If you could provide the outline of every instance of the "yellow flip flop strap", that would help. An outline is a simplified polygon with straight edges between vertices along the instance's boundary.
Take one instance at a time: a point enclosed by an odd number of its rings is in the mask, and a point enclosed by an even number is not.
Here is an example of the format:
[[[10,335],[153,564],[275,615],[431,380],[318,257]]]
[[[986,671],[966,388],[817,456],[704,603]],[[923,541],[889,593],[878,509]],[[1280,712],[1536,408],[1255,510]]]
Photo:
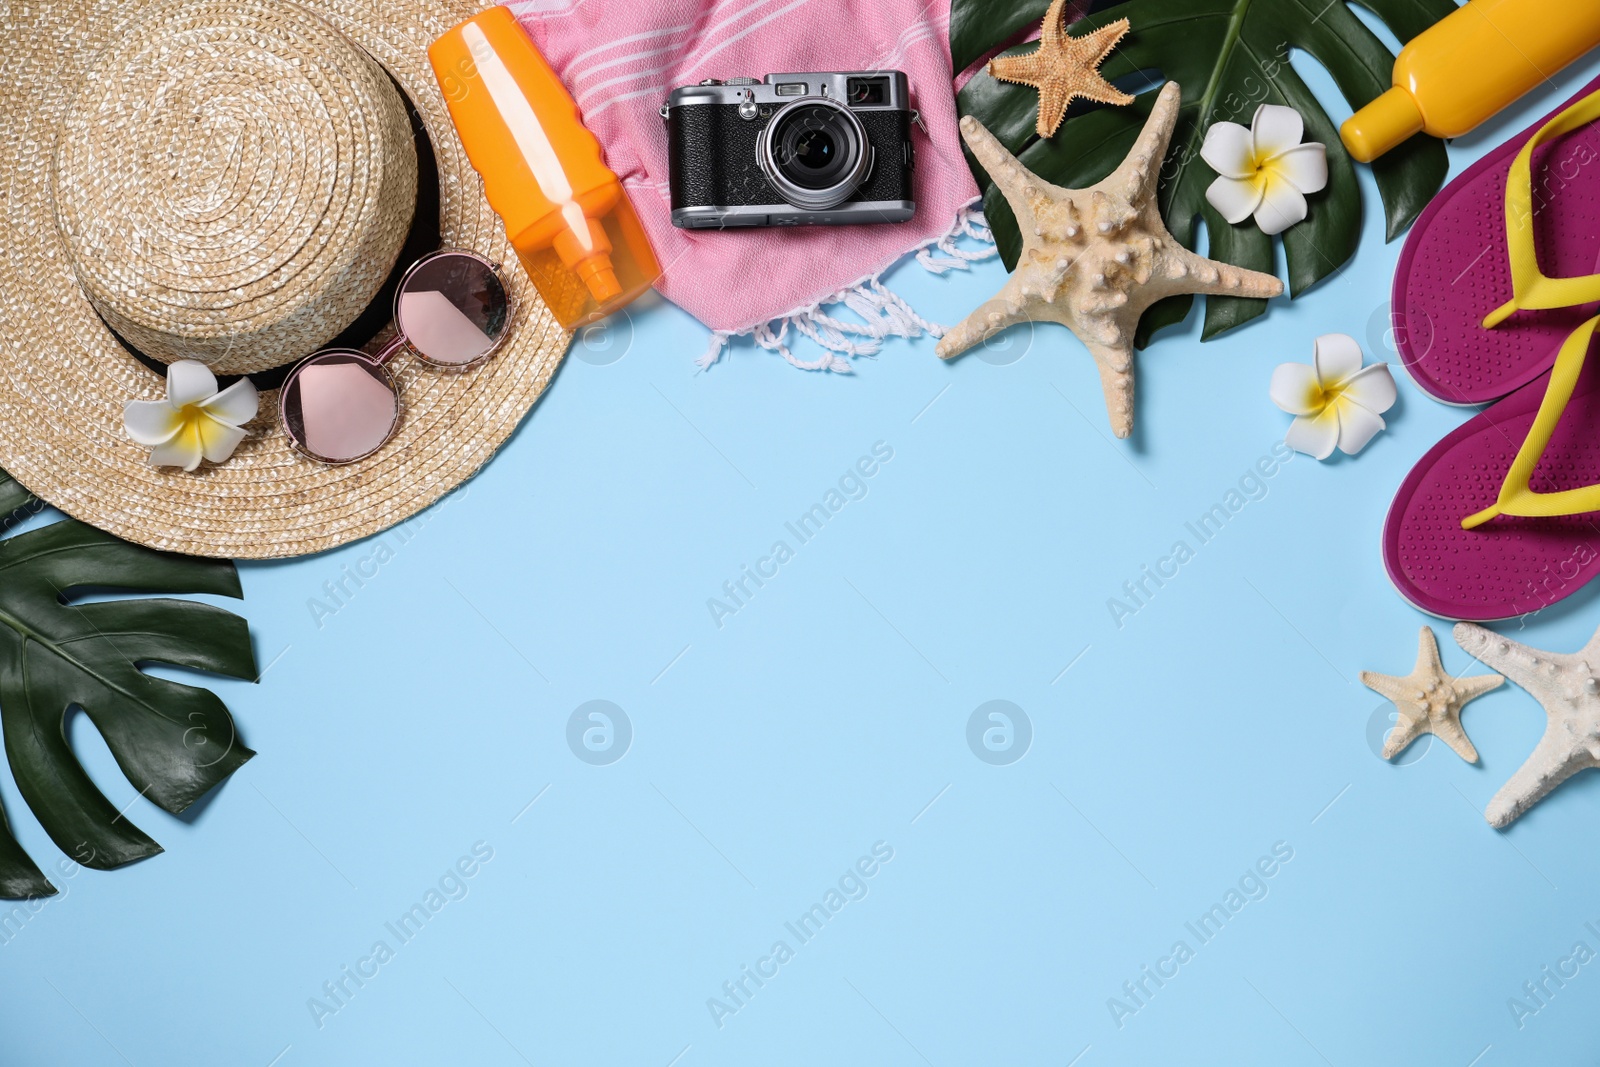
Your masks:
[[[1564,342],[1553,367],[1548,385],[1535,419],[1504,480],[1496,504],[1462,520],[1462,528],[1471,529],[1501,514],[1529,517],[1565,516],[1600,510],[1600,484],[1549,493],[1538,493],[1529,488],[1530,479],[1550,440],[1575,388],[1600,317],[1596,316],[1581,324]]]
[[[1513,297],[1482,320],[1485,328],[1494,328],[1517,310],[1553,309],[1576,306],[1600,299],[1600,274],[1569,278],[1549,278],[1540,273],[1533,238],[1533,202],[1531,178],[1531,159],[1535,149],[1548,141],[1600,119],[1600,93],[1595,93],[1572,105],[1548,123],[1529,140],[1515,158],[1508,175],[1505,213]]]

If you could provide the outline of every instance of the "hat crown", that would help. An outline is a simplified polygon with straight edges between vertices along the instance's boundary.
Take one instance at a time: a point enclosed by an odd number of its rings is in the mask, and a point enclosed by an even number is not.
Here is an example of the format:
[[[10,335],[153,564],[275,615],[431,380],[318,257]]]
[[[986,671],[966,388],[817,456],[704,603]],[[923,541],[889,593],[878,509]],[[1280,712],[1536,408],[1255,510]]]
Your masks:
[[[250,373],[296,360],[331,339],[360,314],[382,286],[405,242],[416,201],[417,161],[406,104],[380,65],[315,13],[292,2],[165,0],[140,7],[90,64],[58,131],[55,184],[57,221],[75,273],[101,318],[131,346],[160,360],[199,359],[220,373]]]

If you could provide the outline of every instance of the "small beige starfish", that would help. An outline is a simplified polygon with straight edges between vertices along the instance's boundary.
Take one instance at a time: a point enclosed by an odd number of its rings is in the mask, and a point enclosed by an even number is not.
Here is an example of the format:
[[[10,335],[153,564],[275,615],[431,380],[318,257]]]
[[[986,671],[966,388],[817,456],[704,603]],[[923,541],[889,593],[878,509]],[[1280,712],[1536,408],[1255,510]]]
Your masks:
[[[1190,252],[1166,231],[1157,200],[1159,173],[1178,114],[1180,90],[1176,82],[1164,85],[1147,121],[1127,157],[1111,175],[1085,190],[1055,187],[1029,171],[977,120],[967,115],[959,124],[967,144],[1013,209],[1024,244],[1015,269],[999,293],[946,333],[935,350],[941,358],[951,359],[1013,324],[1047,320],[1065,325],[1084,343],[1098,366],[1113,431],[1119,439],[1130,436],[1133,423],[1133,341],[1140,315],[1157,300],[1182,293],[1264,298],[1280,295],[1284,287],[1277,277],[1210,260]]]
[[[1530,757],[1488,804],[1484,816],[1493,827],[1504,828],[1581,769],[1600,767],[1600,658],[1600,631],[1578,653],[1554,653],[1533,649],[1475,624],[1459,623],[1454,632],[1457,644],[1486,664],[1503,672],[1537,699],[1548,715],[1547,729]]]
[[[1074,38],[1064,32],[1064,0],[1054,0],[1044,18],[1038,49],[1030,54],[997,57],[987,66],[990,75],[1001,81],[1032,86],[1039,91],[1040,99],[1036,128],[1039,137],[1052,137],[1059,127],[1072,100],[1079,97],[1107,104],[1124,105],[1132,102],[1134,97],[1118,90],[1101,76],[1098,66],[1130,29],[1129,19],[1119,19],[1081,38]]]
[[[1505,678],[1496,674],[1455,679],[1444,670],[1432,629],[1424,625],[1420,632],[1417,663],[1411,675],[1400,677],[1362,670],[1359,676],[1363,684],[1393,702],[1397,712],[1397,721],[1382,750],[1382,758],[1393,759],[1424,733],[1430,733],[1442,739],[1467,762],[1476,763],[1480,757],[1461,726],[1460,715],[1465,704],[1502,684]]]

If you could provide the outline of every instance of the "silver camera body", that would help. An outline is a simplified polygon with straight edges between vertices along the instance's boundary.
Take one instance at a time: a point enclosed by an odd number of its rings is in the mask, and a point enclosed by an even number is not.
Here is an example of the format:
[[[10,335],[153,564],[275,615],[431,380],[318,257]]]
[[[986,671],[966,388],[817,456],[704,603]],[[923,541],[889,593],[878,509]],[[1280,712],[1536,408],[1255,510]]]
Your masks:
[[[912,123],[921,121],[911,107],[908,80],[900,71],[772,73],[760,81],[748,77],[706,82],[673,90],[661,112],[667,126],[673,224],[686,229],[905,222],[914,216]]]

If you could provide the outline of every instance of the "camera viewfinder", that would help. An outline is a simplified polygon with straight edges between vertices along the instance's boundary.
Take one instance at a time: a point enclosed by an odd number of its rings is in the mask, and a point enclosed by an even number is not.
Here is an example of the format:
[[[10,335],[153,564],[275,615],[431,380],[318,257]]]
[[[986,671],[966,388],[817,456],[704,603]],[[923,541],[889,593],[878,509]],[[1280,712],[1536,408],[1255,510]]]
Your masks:
[[[848,103],[853,107],[874,106],[883,106],[888,101],[888,77],[874,77],[872,78],[849,78],[847,84]]]

